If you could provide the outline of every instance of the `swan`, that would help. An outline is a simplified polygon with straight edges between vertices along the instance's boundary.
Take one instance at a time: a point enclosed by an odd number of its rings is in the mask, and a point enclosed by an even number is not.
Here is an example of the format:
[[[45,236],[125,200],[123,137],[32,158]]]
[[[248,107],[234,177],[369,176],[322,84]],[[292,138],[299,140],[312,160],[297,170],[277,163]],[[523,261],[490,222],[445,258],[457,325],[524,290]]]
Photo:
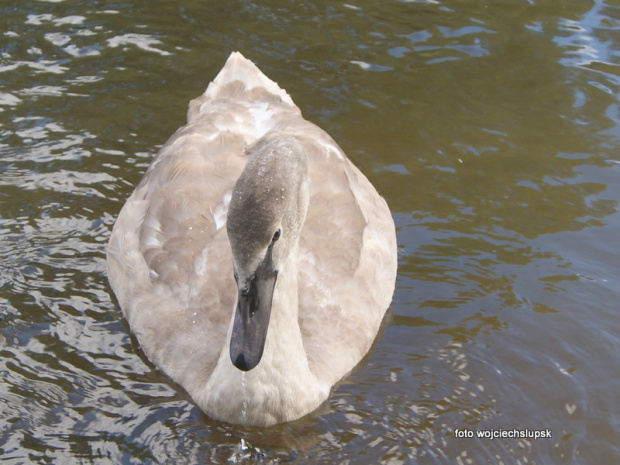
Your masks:
[[[387,203],[326,132],[304,119],[289,95],[239,52],[234,52],[203,94],[190,102],[186,125],[177,130],[161,149],[116,218],[107,248],[107,271],[109,282],[130,328],[148,358],[188,392],[197,405],[211,418],[230,423],[265,427],[302,418],[326,400],[333,385],[348,373],[369,350],[393,296],[397,267],[395,226]]]

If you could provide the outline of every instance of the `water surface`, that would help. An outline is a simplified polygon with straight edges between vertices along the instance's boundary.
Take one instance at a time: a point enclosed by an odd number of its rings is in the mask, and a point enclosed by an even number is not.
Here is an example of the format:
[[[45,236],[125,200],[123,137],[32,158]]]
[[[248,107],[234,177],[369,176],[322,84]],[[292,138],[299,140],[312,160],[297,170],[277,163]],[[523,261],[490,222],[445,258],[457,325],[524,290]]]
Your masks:
[[[357,464],[476,463],[615,463],[620,461],[620,348],[619,287],[620,110],[620,6],[612,0],[415,1],[313,2],[202,2],[55,0],[0,6],[0,322],[0,461],[11,463],[353,463]],[[399,245],[399,275],[393,304],[374,350],[318,411],[299,421],[266,430],[228,426],[205,417],[182,389],[148,362],[130,334],[105,277],[105,247],[114,219],[157,150],[184,120],[188,101],[202,92],[232,50],[239,50],[290,93],[306,117],[327,130],[386,198],[396,221]],[[552,438],[469,438],[456,436],[513,430],[550,431]]]

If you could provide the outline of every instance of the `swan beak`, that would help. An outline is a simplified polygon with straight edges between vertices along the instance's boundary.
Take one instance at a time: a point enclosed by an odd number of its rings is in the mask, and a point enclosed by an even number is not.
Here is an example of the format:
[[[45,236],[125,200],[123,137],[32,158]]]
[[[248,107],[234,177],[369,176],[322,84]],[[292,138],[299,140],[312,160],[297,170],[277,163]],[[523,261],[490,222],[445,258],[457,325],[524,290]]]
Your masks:
[[[232,363],[240,370],[245,371],[251,370],[260,362],[265,344],[270,317],[273,293],[277,277],[277,271],[264,276],[252,277],[243,290],[239,285],[237,304],[235,311],[230,347],[230,355]]]

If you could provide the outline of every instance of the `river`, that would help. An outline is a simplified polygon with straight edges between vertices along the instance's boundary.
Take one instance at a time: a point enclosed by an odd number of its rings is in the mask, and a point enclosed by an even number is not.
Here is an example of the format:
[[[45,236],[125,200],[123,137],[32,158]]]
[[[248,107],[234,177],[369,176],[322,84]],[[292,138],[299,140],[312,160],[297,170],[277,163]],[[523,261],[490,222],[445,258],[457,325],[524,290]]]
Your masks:
[[[577,0],[275,1],[24,0],[0,5],[0,462],[15,464],[337,463],[342,464],[620,464],[620,154],[620,4],[615,0]],[[397,225],[399,270],[393,302],[373,350],[317,411],[301,420],[265,430],[230,426],[205,417],[182,389],[144,358],[110,290],[105,273],[105,248],[115,217],[161,145],[184,122],[188,101],[202,93],[233,49],[240,51],[289,92],[306,117],[328,131],[388,201]]]

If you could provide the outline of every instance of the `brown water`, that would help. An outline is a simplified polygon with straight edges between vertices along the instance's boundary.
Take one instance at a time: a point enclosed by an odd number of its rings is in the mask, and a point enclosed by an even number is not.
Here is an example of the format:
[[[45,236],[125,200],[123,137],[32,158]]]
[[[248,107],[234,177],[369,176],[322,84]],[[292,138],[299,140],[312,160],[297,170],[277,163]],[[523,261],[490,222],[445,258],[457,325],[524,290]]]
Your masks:
[[[393,1],[335,2],[165,1],[28,0],[0,6],[0,463],[86,463],[90,464],[191,463],[510,464],[608,464],[620,462],[620,254],[618,201],[620,197],[620,5],[617,0]],[[397,225],[400,255],[397,288],[387,323],[370,356],[337,388],[324,406],[303,420],[267,430],[233,427],[207,419],[183,391],[145,360],[130,334],[106,282],[104,250],[115,217],[161,143],[183,122],[188,101],[202,92],[233,49],[241,51],[288,91],[307,117],[329,131],[389,202]],[[552,438],[469,438],[462,435],[516,430],[549,430]]]

